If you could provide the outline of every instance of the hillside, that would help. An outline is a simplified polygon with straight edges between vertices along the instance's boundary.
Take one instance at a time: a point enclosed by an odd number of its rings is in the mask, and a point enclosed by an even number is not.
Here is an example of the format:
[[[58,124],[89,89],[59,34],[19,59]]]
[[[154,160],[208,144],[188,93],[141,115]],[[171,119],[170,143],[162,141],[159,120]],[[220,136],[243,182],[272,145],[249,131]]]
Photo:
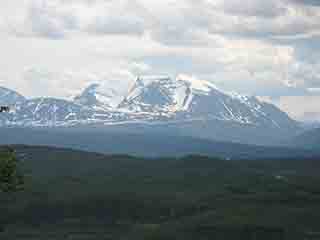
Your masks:
[[[25,190],[14,197],[11,206],[5,213],[7,217],[0,238],[7,239],[61,239],[67,236],[74,239],[211,239],[253,239],[253,235],[261,239],[308,239],[320,231],[319,220],[320,180],[318,172],[320,162],[316,160],[293,160],[281,161],[277,160],[257,161],[225,161],[214,158],[193,156],[181,158],[145,159],[126,156],[112,156],[54,148],[14,146],[28,180]]]
[[[295,147],[268,147],[225,142],[215,141],[183,136],[173,130],[170,133],[162,131],[153,126],[147,127],[143,125],[132,125],[132,128],[128,128],[124,129],[120,126],[111,130],[89,127],[91,128],[41,128],[0,128],[0,144],[16,144],[39,145],[62,147],[101,153],[106,154],[127,154],[146,157],[161,157],[174,156],[179,157],[191,154],[214,156],[226,159],[266,159],[271,158],[284,159],[289,158],[293,159],[302,158],[313,158],[320,155],[319,150],[306,150]]]

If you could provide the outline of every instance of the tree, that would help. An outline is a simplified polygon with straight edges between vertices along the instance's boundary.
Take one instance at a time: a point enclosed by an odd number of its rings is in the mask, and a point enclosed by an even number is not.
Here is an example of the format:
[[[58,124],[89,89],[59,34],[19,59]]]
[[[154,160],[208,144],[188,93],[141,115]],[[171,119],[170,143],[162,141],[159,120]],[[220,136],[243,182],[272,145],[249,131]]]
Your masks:
[[[18,166],[18,161],[15,154],[14,150],[10,148],[6,148],[4,149],[0,149],[0,234],[4,229],[6,224],[8,211],[8,207],[12,201],[11,194],[18,191],[22,189],[24,183],[22,174],[20,172]]]
[[[6,106],[0,106],[0,113],[5,112],[10,112],[10,107]]]
[[[16,157],[13,149],[9,148],[2,150],[0,150],[0,192],[4,193],[15,192],[19,190],[23,185],[23,179],[22,175],[19,171],[18,165],[18,161]]]

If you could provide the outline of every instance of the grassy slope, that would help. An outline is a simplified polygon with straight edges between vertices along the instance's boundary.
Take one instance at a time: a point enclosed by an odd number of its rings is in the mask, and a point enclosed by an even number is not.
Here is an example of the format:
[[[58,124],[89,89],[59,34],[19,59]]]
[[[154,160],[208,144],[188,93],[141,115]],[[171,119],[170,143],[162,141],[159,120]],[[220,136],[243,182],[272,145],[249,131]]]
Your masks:
[[[8,239],[65,239],[68,235],[76,239],[213,239],[250,239],[244,229],[262,228],[283,230],[287,239],[301,239],[301,234],[320,231],[320,184],[320,177],[318,173],[320,162],[315,160],[251,161],[223,161],[216,159],[196,156],[179,159],[164,159],[152,160],[135,158],[127,156],[106,156],[98,154],[42,147],[30,147],[16,146],[17,154],[26,173],[28,184],[25,191],[16,195],[9,209],[6,230],[2,235]],[[262,231],[258,239],[272,239],[269,234]]]

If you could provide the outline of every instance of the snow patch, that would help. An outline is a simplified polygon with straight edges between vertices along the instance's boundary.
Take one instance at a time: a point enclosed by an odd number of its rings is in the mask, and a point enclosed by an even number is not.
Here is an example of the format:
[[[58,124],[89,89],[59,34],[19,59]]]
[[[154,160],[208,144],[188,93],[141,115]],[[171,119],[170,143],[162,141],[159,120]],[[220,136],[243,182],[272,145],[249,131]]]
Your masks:
[[[193,76],[189,76],[184,74],[179,74],[176,79],[178,81],[187,82],[192,90],[199,91],[204,93],[208,93],[212,91],[213,90],[221,91],[216,85],[208,81],[197,79],[197,78]]]

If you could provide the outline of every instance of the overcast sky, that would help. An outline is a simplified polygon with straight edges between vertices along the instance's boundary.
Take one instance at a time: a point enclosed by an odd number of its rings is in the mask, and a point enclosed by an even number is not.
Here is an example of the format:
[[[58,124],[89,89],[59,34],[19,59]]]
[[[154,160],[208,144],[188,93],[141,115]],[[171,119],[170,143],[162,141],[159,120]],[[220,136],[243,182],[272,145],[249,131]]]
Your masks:
[[[0,13],[0,85],[14,89],[28,96],[42,96],[71,97],[92,82],[103,82],[106,87],[125,89],[139,75],[168,75],[174,77],[180,73],[212,81],[220,88],[260,96],[275,103],[296,118],[320,118],[320,0],[160,0],[1,0]]]

